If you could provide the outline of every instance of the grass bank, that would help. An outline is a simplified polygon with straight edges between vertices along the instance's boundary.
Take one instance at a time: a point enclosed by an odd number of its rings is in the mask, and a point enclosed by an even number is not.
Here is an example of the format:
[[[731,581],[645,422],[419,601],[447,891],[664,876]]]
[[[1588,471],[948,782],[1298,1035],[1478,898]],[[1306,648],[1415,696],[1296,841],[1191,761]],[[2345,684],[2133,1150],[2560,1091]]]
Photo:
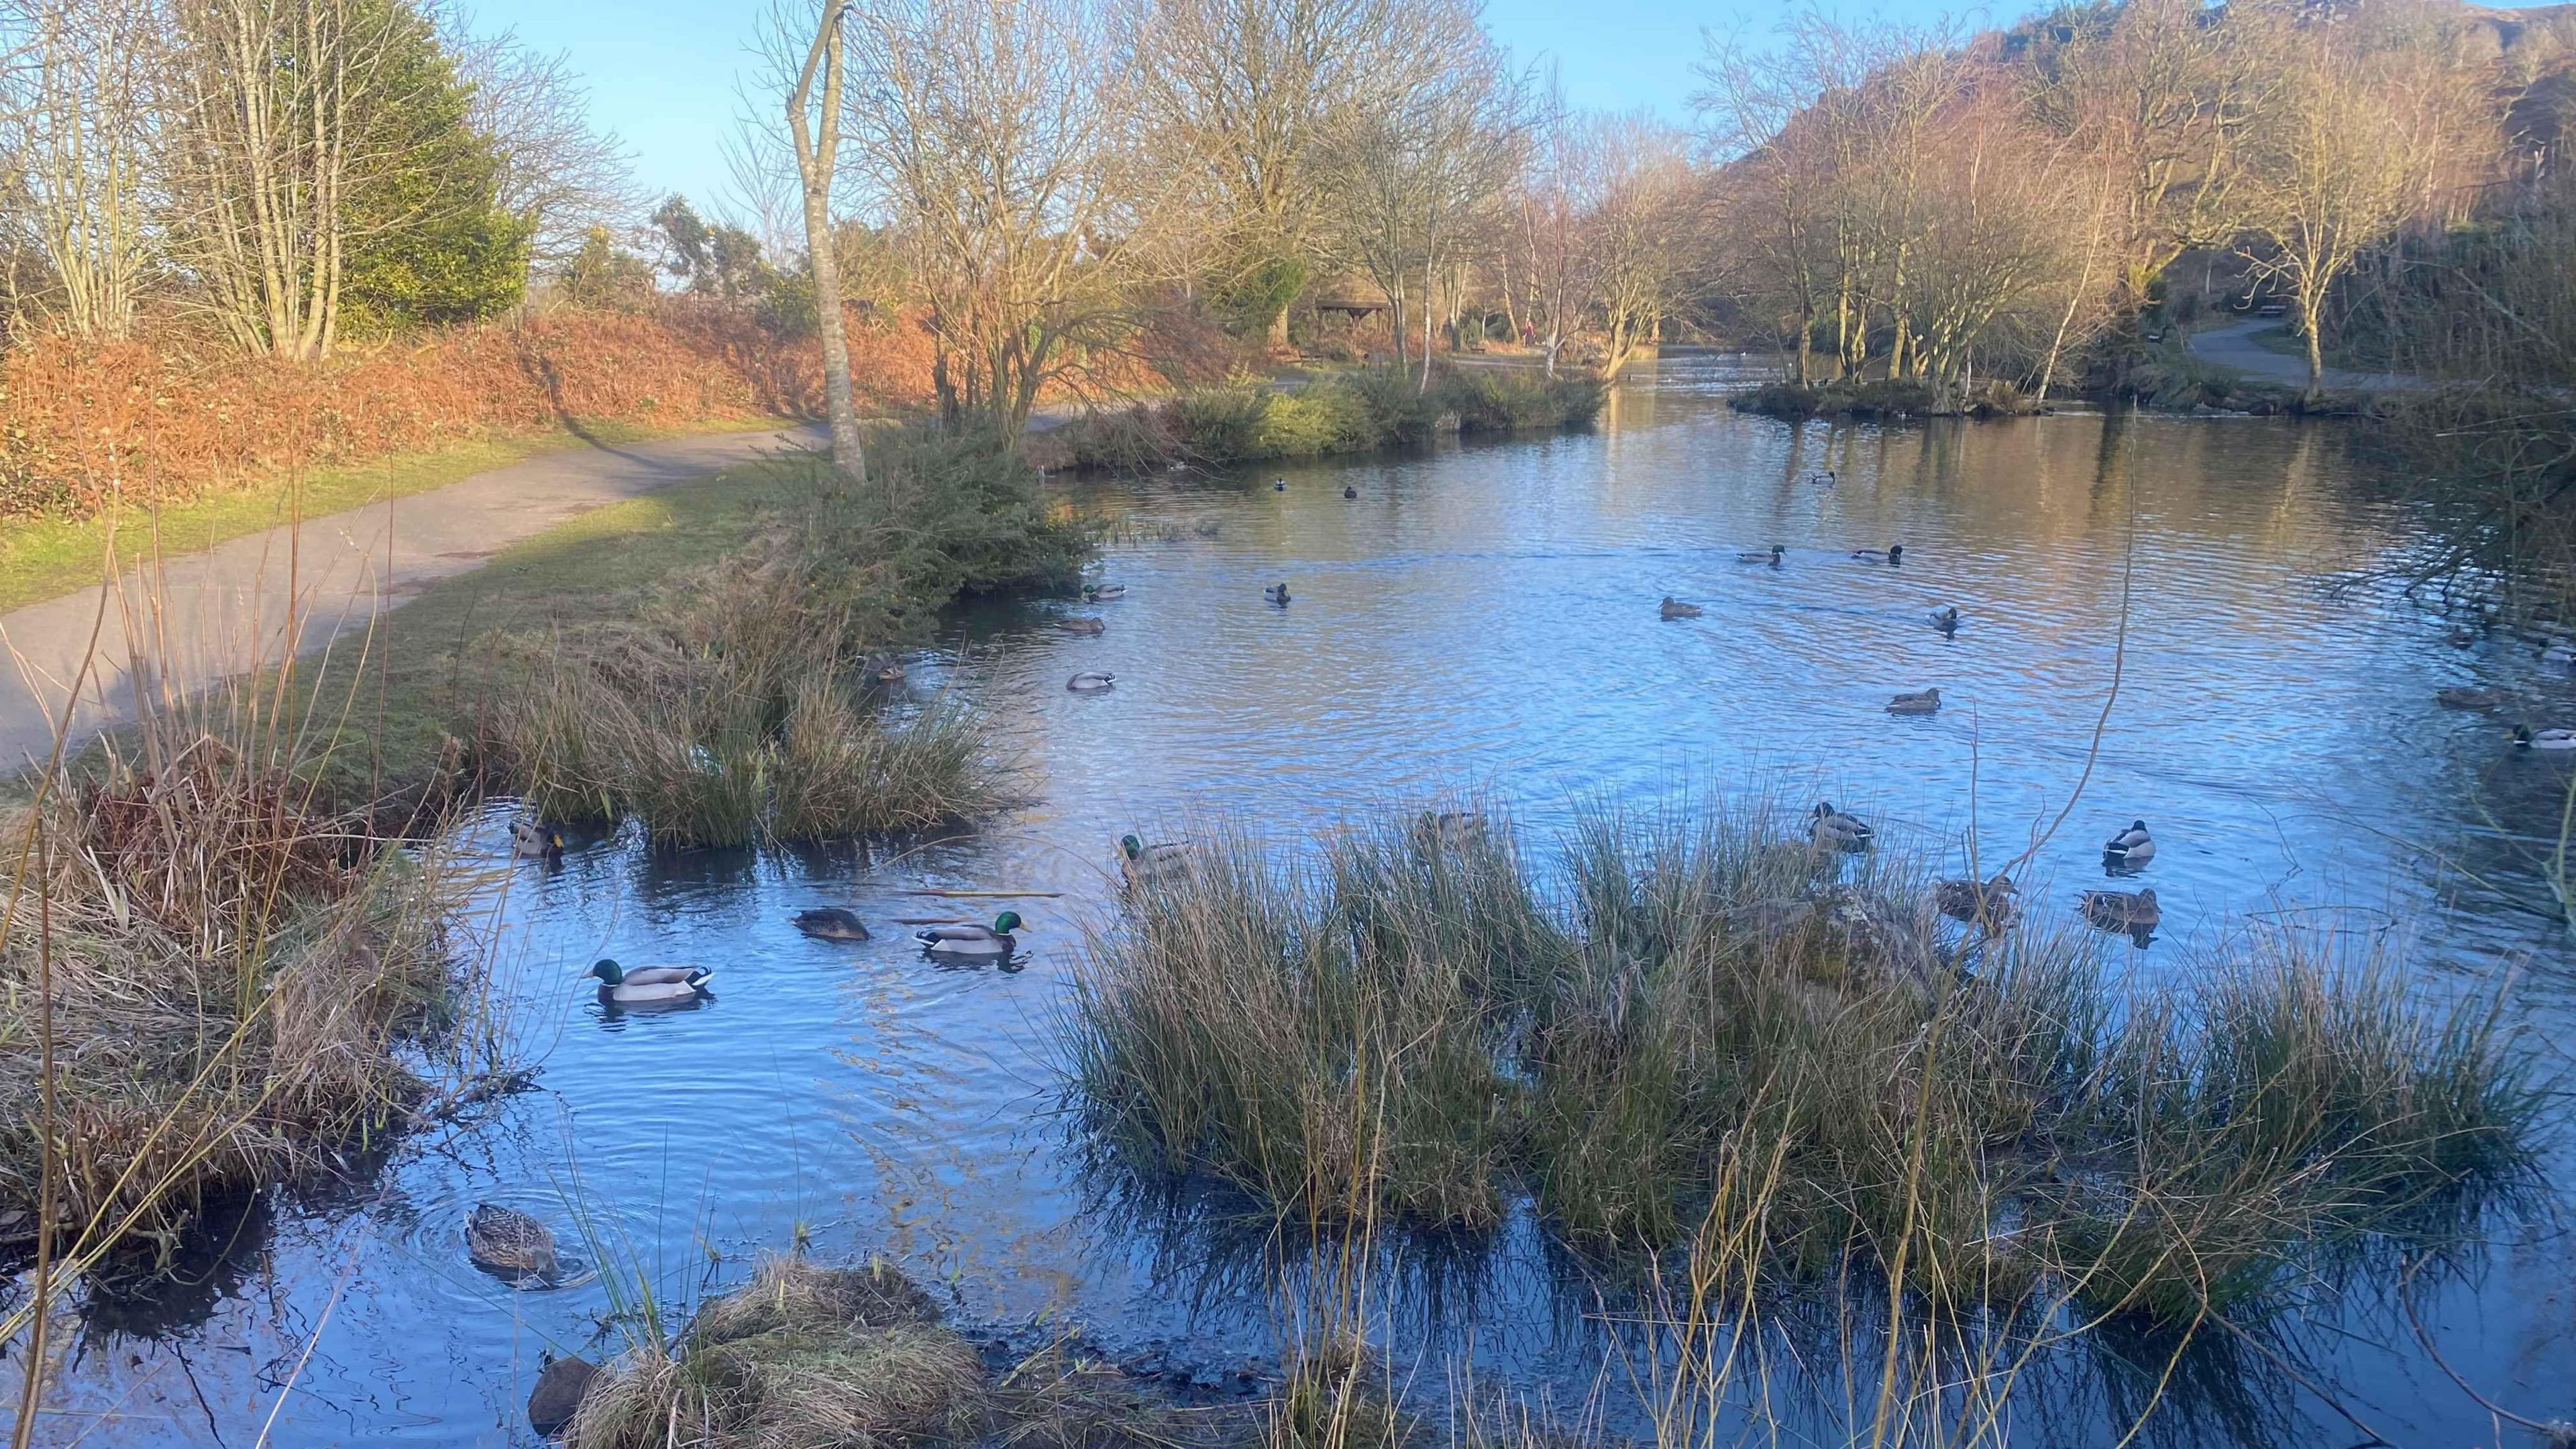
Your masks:
[[[816,459],[751,464],[581,516],[507,550],[478,571],[441,582],[386,618],[363,649],[350,643],[300,672],[299,715],[330,741],[322,769],[329,797],[401,815],[420,799],[478,787],[524,794],[556,819],[639,819],[655,840],[672,845],[726,844],[922,826],[978,808],[989,768],[972,715],[959,701],[923,698],[875,679],[879,651],[919,641],[958,595],[1071,585],[1090,550],[1087,530],[1041,503],[1024,467],[993,440],[887,428],[877,436],[867,488],[847,489]]]
[[[1132,896],[1125,918],[1089,943],[1070,1026],[1071,1073],[1093,1124],[1140,1176],[1207,1173],[1299,1217],[1482,1231],[1525,1194],[1564,1241],[1615,1257],[1722,1241],[1751,1280],[1812,1279],[1859,1260],[1933,1301],[2019,1304],[2038,1292],[2182,1323],[2250,1301],[2360,1242],[2452,1232],[2528,1171],[2540,1093],[2488,1009],[2423,1005],[2393,959],[2335,957],[2304,937],[2263,937],[2158,986],[2117,985],[2073,914],[2028,922],[1975,949],[1943,929],[1930,883],[1884,859],[1813,851],[1796,821],[1743,802],[1589,818],[1543,863],[1528,859],[1503,817],[1391,810],[1285,859],[1238,827],[1205,831],[1188,863]]]
[[[121,538],[122,563],[130,566],[139,550],[155,547],[166,556],[200,551],[286,523],[438,489],[481,472],[553,450],[627,443],[772,425],[778,420],[748,415],[664,426],[609,421],[513,432],[346,465],[264,476],[233,489],[171,503],[154,512],[131,507],[88,518],[42,517],[0,522],[0,612],[61,596],[100,582],[110,532]]]
[[[1598,414],[1607,386],[1597,378],[1569,375],[1550,380],[1529,369],[1485,368],[1439,371],[1426,391],[1413,374],[1382,368],[1329,374],[1290,392],[1249,385],[1196,391],[1171,400],[1087,416],[1034,440],[1035,458],[1046,466],[1127,471],[1183,462],[1208,467],[1356,452],[1424,442],[1446,431],[1465,434],[1531,431],[1587,424]]]
[[[1832,417],[1896,420],[1932,417],[1988,417],[2025,415],[2041,410],[2041,400],[2024,394],[2007,382],[1990,382],[1976,389],[1953,392],[1919,381],[1882,379],[1856,382],[1832,381],[1803,386],[1792,382],[1771,382],[1729,399],[1735,410],[1789,419]]]

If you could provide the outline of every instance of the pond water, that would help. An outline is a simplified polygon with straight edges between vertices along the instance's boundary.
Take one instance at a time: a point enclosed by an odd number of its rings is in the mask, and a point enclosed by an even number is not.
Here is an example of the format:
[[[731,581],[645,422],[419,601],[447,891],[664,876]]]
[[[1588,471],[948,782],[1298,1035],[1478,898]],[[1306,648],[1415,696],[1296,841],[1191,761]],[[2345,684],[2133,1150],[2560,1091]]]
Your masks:
[[[2101,876],[2099,841],[2137,816],[2154,825],[2163,934],[2117,959],[2152,975],[2259,919],[2397,934],[2430,991],[2497,983],[2554,1073],[2576,1004],[2576,965],[2545,909],[2565,766],[2506,746],[2509,723],[2576,724],[2576,686],[2526,642],[2492,636],[2463,649],[2379,577],[2408,552],[2404,523],[2325,426],[2095,415],[1893,428],[1786,424],[1727,411],[1741,362],[1680,357],[1621,387],[1595,430],[1226,477],[1080,484],[1079,501],[1120,521],[1102,572],[1132,592],[1096,606],[1033,602],[967,611],[911,683],[979,699],[1025,797],[972,833],[936,843],[653,855],[628,835],[579,843],[559,871],[508,864],[505,810],[468,822],[458,842],[490,865],[479,918],[539,1075],[476,1126],[409,1140],[336,1191],[263,1199],[185,1247],[175,1286],[89,1290],[39,1442],[70,1442],[104,1412],[99,1442],[472,1445],[526,1441],[522,1405],[543,1351],[600,1353],[613,1280],[643,1272],[670,1315],[802,1238],[823,1258],[898,1257],[977,1325],[1079,1322],[1104,1349],[1216,1370],[1271,1354],[1274,1309],[1236,1243],[1140,1208],[1093,1172],[1062,1108],[1055,1027],[1084,922],[1111,910],[1110,841],[1222,810],[1291,840],[1386,797],[1481,791],[1542,846],[1584,803],[1752,785],[1853,807],[1955,870],[1972,827],[1987,862],[2018,853],[2083,790],[2023,878],[2034,909],[2060,912]],[[2274,1322],[2259,1353],[2212,1334],[2155,1420],[2167,1442],[2494,1444],[2492,1422],[2384,1308],[2319,1300]],[[1569,1403],[1600,1377],[1599,1337],[1566,1264],[1523,1214],[1474,1254],[1413,1264],[1388,1309],[1393,1352],[1472,1356],[1479,1383],[1542,1387]],[[2535,1230],[2445,1277],[2425,1322],[2447,1363],[2492,1397],[2537,1418],[2576,1412],[2576,1258]],[[598,1272],[522,1291],[469,1265],[461,1230],[478,1200],[590,1224]],[[929,886],[1036,890],[1018,970],[928,964],[891,919],[945,913]],[[2104,1408],[2140,1399],[2161,1360],[2142,1372],[2068,1362],[2033,1378],[2020,1436],[2029,1443],[2106,1442]],[[710,965],[718,994],[700,1009],[643,1016],[604,1011],[578,972],[597,956]],[[879,929],[864,946],[807,941],[786,917],[823,904],[852,907]],[[2518,690],[2520,715],[2443,710],[2433,692],[2466,683]],[[1937,717],[1890,719],[1889,695],[1939,686]],[[1068,694],[1075,670],[1113,670],[1113,692]],[[1068,611],[1106,620],[1098,638],[1053,629]],[[1700,605],[1702,618],[1660,621],[1663,594]],[[1901,567],[1850,557],[1901,541]],[[1931,627],[1936,604],[1960,609],[1955,636]],[[1736,561],[1779,542],[1780,567]]]

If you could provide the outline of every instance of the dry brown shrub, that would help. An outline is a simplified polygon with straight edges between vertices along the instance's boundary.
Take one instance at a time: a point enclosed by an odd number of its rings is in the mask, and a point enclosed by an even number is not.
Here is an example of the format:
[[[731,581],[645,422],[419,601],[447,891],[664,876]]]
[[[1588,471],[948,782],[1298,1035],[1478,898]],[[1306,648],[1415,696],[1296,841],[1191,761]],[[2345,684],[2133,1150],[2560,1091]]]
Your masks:
[[[640,314],[567,312],[342,350],[329,362],[310,366],[242,355],[219,341],[167,324],[133,340],[106,342],[42,335],[0,357],[0,516],[89,516],[115,502],[146,507],[180,501],[292,467],[336,464],[557,424],[611,422],[659,426],[820,413],[819,351],[811,338],[780,337],[745,309],[673,299]],[[918,316],[852,322],[854,379],[866,404],[886,411],[918,407],[928,399],[931,344]]]

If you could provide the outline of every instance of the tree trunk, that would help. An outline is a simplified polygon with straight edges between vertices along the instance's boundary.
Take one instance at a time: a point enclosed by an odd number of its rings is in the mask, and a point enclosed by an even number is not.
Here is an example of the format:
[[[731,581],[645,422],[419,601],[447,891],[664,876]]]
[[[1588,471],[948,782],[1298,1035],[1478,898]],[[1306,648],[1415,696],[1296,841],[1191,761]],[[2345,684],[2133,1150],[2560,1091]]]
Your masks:
[[[847,0],[828,0],[788,107],[791,133],[802,186],[803,210],[824,372],[825,397],[835,469],[856,485],[865,486],[866,470],[852,387],[847,335],[828,202],[836,157],[842,92],[843,20]],[[809,133],[811,88],[819,66],[823,74],[820,134]]]
[[[2300,307],[2305,338],[2309,377],[2305,400],[2313,404],[2322,399],[2324,392],[2322,380],[2323,371],[2318,300],[2310,297],[2304,286],[2301,290]]]

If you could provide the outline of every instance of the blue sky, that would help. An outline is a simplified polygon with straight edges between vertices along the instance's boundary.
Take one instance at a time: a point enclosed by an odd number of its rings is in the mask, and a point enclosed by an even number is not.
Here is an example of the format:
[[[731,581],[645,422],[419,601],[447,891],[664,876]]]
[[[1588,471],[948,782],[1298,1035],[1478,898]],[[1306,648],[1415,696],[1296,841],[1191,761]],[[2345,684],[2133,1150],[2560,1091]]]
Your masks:
[[[738,80],[748,62],[746,48],[757,3],[698,0],[461,0],[461,7],[481,33],[515,30],[533,48],[564,53],[588,85],[596,122],[620,134],[635,154],[637,181],[654,192],[682,191],[704,204],[720,204],[727,182],[719,144],[733,125]],[[1702,28],[1769,30],[1794,0],[1738,0],[1703,6],[1652,3],[1648,0],[1488,0],[1487,25],[1521,62],[1554,61],[1570,103],[1609,110],[1649,109],[1685,121]],[[2017,18],[2039,2],[1970,9],[1922,0],[1898,0],[1891,4],[1848,6],[1850,11],[1925,20],[1947,12],[1980,27]]]

